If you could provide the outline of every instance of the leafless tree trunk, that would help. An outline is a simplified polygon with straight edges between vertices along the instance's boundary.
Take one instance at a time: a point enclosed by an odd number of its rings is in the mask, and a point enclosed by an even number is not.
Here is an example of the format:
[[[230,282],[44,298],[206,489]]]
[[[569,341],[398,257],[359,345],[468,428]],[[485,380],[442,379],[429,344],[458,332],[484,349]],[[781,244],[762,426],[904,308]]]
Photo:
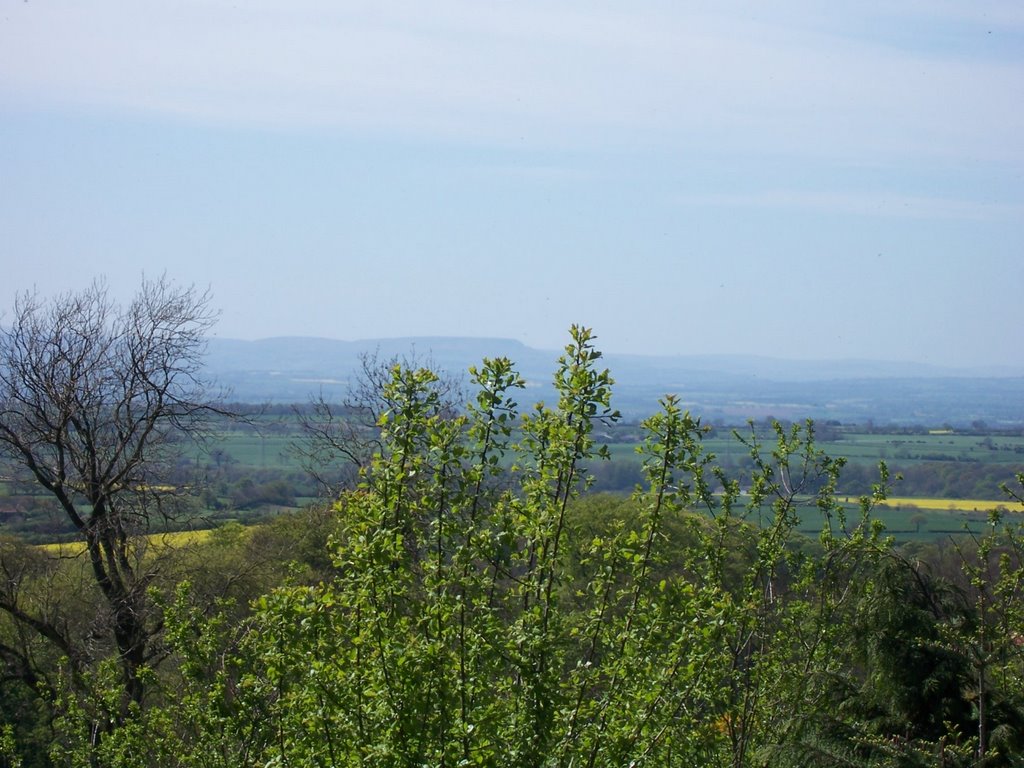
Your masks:
[[[200,371],[206,336],[215,319],[208,294],[161,279],[144,282],[132,302],[123,308],[110,298],[102,281],[83,291],[45,300],[30,292],[18,297],[11,322],[0,331],[0,453],[24,476],[51,494],[84,543],[92,579],[100,592],[106,615],[103,627],[115,647],[122,668],[125,705],[143,700],[144,688],[138,672],[150,659],[152,640],[160,628],[145,595],[154,575],[152,563],[142,557],[144,534],[155,517],[172,515],[179,491],[166,485],[164,471],[186,438],[199,436],[215,410]],[[0,611],[52,641],[77,664],[88,661],[90,638],[76,637],[59,615],[20,604],[15,591],[0,588]]]

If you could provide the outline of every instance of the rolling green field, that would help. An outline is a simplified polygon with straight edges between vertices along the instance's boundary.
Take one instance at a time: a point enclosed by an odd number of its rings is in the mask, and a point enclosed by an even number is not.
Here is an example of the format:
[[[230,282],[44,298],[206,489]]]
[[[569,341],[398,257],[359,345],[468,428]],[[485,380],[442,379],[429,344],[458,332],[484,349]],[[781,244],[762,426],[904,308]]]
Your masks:
[[[880,460],[914,464],[932,461],[970,462],[1024,466],[1024,436],[936,434],[902,434],[863,432],[843,429],[830,438],[826,435],[820,439],[819,446],[830,455],[846,457],[849,461],[859,463],[876,463]],[[745,453],[743,446],[728,435],[719,434],[705,441],[706,446],[718,456],[739,456]],[[745,430],[739,430],[742,436]]]
[[[824,435],[819,435],[818,446],[831,456],[842,456],[855,463],[876,463],[880,460],[897,461],[910,464],[938,461],[966,462],[988,464],[1003,464],[1024,467],[1024,435],[938,434],[912,434],[858,431],[849,427],[840,430],[824,430]],[[703,440],[704,448],[720,458],[742,458],[748,454],[748,449],[735,438],[731,428],[719,428]],[[613,443],[609,447],[614,457],[624,458],[634,456],[636,443]],[[739,427],[734,429],[741,437],[748,438],[750,434],[749,427]]]
[[[1024,435],[1001,432],[958,433],[944,429],[891,432],[850,427],[822,426],[818,433],[818,447],[833,457],[847,458],[839,495],[849,497],[853,508],[855,497],[869,492],[880,460],[905,478],[894,483],[890,502],[875,511],[890,532],[899,539],[926,540],[983,529],[989,509],[998,504],[1008,504],[999,484],[1012,483],[1015,473],[1024,471]],[[295,415],[252,416],[247,423],[226,422],[205,444],[188,450],[180,483],[211,488],[203,497],[201,514],[212,526],[227,521],[252,522],[272,516],[277,510],[298,507],[316,498],[316,488],[303,471],[301,460],[292,448],[303,438]],[[596,476],[595,490],[627,493],[642,480],[637,445],[641,435],[637,424],[618,424],[604,427],[599,439],[608,444],[611,462],[592,461],[589,468]],[[0,468],[0,530],[21,535],[27,531],[36,542],[60,531],[39,522],[46,515],[39,507],[42,500],[10,482],[11,473]],[[717,427],[702,443],[731,476],[742,477],[750,452],[734,435],[732,427]],[[807,509],[802,531],[815,534],[819,525],[814,508]],[[757,426],[758,438],[766,444],[772,439],[762,423]],[[734,431],[749,440],[750,426],[741,426]]]
[[[890,533],[902,540],[927,540],[970,532],[979,533],[987,523],[987,510],[1002,503],[1013,509],[998,486],[1003,482],[1012,482],[1015,472],[1024,471],[1024,435],[991,432],[957,433],[942,429],[906,432],[886,432],[848,427],[821,427],[818,447],[832,456],[847,458],[846,476],[852,476],[853,487],[846,488],[852,512],[856,496],[870,491],[871,482],[877,480],[877,464],[884,459],[894,474],[906,472],[906,480],[895,480],[892,493],[900,494],[874,511]],[[301,436],[294,421],[286,418],[267,425],[258,433],[250,427],[228,430],[220,434],[217,445],[232,462],[253,468],[294,471],[300,468],[297,458],[289,449]],[[619,487],[597,485],[598,489],[628,492],[640,479],[637,449],[639,434],[636,424],[607,426],[600,438],[608,443],[611,463],[592,461],[590,469],[600,477],[611,473]],[[733,473],[739,476],[750,451],[733,435],[733,429],[720,427],[704,439],[704,448]],[[814,535],[820,528],[816,511],[810,506],[804,516],[803,532]],[[964,484],[972,493],[958,493],[956,480],[963,481],[972,473],[980,478]],[[908,484],[932,488],[928,494],[915,495],[905,489]],[[942,475],[943,483],[928,485],[917,476]],[[749,425],[734,429],[744,438],[750,438]],[[759,427],[758,438],[765,441],[772,439]]]

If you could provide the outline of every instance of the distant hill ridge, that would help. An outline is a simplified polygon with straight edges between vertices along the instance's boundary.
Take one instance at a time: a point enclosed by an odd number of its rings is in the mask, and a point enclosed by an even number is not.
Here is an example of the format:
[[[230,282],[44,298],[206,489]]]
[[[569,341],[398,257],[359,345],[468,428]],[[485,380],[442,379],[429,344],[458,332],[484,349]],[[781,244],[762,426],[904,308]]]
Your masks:
[[[678,393],[696,413],[732,417],[746,407],[753,417],[767,409],[780,418],[792,414],[817,418],[886,419],[903,422],[924,422],[932,418],[938,423],[984,419],[1004,423],[1024,422],[1024,369],[955,369],[912,363],[859,360],[800,361],[748,355],[696,355],[658,356],[606,353],[604,359],[616,382],[617,407],[646,415],[656,408],[657,398],[669,392]],[[359,368],[361,354],[376,353],[382,361],[395,356],[411,356],[453,374],[461,374],[484,357],[508,356],[529,383],[532,393],[524,401],[546,396],[560,350],[538,350],[511,338],[421,337],[369,339],[351,341],[310,337],[278,337],[252,341],[210,338],[206,369],[213,378],[232,389],[237,400],[303,401],[322,392],[326,397],[340,399]]]
[[[520,366],[538,364],[552,368],[561,350],[539,350],[514,339],[500,338],[422,336],[355,340],[341,340],[319,337],[275,337],[250,341],[233,339],[211,338],[209,344],[209,365],[212,371],[239,368],[249,370],[323,370],[327,369],[350,370],[363,353],[378,351],[382,358],[413,354],[441,365],[450,362],[459,370],[478,363],[484,357],[508,356]],[[628,369],[656,367],[661,370],[695,371],[754,376],[783,381],[799,381],[833,379],[943,377],[989,378],[1024,376],[1024,367],[949,368],[919,363],[857,359],[819,360],[796,360],[757,355],[714,354],[663,356],[608,352],[605,356],[614,374],[617,370],[610,363],[619,363]]]

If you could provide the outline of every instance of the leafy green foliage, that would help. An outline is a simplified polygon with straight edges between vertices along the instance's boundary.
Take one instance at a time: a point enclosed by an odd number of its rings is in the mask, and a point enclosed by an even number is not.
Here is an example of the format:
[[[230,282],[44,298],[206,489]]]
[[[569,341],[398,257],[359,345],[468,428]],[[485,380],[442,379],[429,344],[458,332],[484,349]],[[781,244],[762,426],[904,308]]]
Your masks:
[[[51,762],[64,765],[279,766],[809,766],[1013,765],[1021,750],[1015,735],[1022,713],[1020,529],[1000,522],[963,559],[964,585],[946,583],[894,549],[872,512],[888,493],[888,469],[853,513],[835,497],[844,464],[817,449],[813,424],[780,425],[735,435],[747,454],[747,475],[732,478],[705,447],[706,428],[670,395],[644,423],[637,459],[644,482],[629,500],[583,494],[607,450],[598,440],[602,425],[615,422],[611,379],[587,329],[574,327],[554,377],[558,401],[521,412],[516,398],[526,385],[508,359],[490,359],[470,371],[476,395],[461,413],[452,412],[429,369],[395,365],[383,387],[378,449],[361,472],[358,486],[339,497],[331,521],[289,517],[252,535],[238,527],[226,529],[202,549],[239,576],[213,601],[217,580],[200,566],[171,598],[152,596],[165,623],[166,664],[142,670],[153,699],[138,703],[111,728],[103,727],[120,702],[116,662],[99,666],[83,684],[57,683]],[[259,577],[241,566],[261,552],[295,560],[289,576]],[[797,534],[810,514],[821,532],[814,541]]]

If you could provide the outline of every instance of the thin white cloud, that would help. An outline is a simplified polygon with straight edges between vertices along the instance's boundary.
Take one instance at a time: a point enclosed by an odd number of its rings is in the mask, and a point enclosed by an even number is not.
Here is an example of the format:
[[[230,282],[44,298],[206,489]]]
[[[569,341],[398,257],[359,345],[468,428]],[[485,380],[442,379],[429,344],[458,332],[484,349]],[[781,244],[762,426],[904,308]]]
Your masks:
[[[874,194],[861,194],[826,192],[811,192],[783,189],[774,189],[751,193],[715,193],[679,196],[675,202],[682,206],[704,206],[715,207],[785,209],[895,218],[979,221],[1018,221],[1024,218],[1024,204],[984,203],[973,200],[880,193]]]
[[[0,28],[0,97],[12,104],[155,113],[192,121],[320,130],[338,129],[495,143],[564,146],[652,145],[689,151],[752,152],[864,158],[877,154],[1022,163],[1024,157],[1018,137],[1024,130],[1024,72],[1020,62],[916,52],[841,32],[842,21],[822,16],[821,6],[793,1],[753,18],[743,3],[637,5],[566,2],[485,3],[467,0],[344,3],[261,0],[235,4],[213,0],[84,3],[57,0],[11,6]],[[1017,25],[1019,15],[1005,2],[971,4],[977,17]],[[937,13],[957,14],[957,6],[945,2]],[[861,12],[891,19],[882,7]],[[906,6],[927,17],[928,5]],[[912,29],[915,17],[900,21]]]

